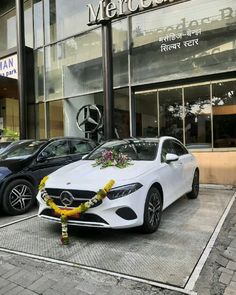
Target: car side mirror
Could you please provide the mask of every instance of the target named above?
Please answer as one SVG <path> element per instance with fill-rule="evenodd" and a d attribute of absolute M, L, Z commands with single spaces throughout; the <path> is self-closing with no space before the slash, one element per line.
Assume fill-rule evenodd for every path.
<path fill-rule="evenodd" d="M 37 158 L 37 162 L 40 162 L 41 163 L 46 161 L 47 159 L 47 154 L 46 154 L 43 152 L 39 154 Z"/>
<path fill-rule="evenodd" d="M 170 153 L 167 153 L 166 156 L 166 162 L 169 163 L 176 161 L 179 159 L 178 155 Z"/>

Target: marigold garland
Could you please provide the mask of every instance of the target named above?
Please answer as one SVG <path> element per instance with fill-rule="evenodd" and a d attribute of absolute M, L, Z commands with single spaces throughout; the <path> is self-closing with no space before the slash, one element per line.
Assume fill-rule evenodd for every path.
<path fill-rule="evenodd" d="M 100 189 L 94 197 L 88 201 L 79 205 L 79 206 L 71 210 L 63 209 L 59 208 L 50 197 L 47 193 L 45 189 L 45 184 L 48 178 L 48 175 L 41 180 L 39 187 L 39 191 L 41 192 L 41 197 L 50 208 L 53 209 L 56 214 L 60 215 L 62 228 L 62 236 L 61 238 L 62 244 L 67 244 L 69 243 L 68 230 L 68 225 L 67 218 L 74 215 L 79 215 L 87 210 L 98 202 L 105 198 L 107 194 L 114 184 L 115 182 L 114 180 L 110 180 L 104 187 L 103 189 Z"/>

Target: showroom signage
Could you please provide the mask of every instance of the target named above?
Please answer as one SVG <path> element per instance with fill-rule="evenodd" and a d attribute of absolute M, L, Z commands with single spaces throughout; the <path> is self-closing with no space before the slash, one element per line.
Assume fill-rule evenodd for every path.
<path fill-rule="evenodd" d="M 17 54 L 10 56 L 6 58 L 0 59 L 0 76 L 3 76 L 16 79 L 18 78 L 18 74 L 17 59 Z"/>
<path fill-rule="evenodd" d="M 100 0 L 98 3 L 97 7 L 95 7 L 91 4 L 87 4 L 86 6 L 88 7 L 89 13 L 89 20 L 88 25 L 92 25 L 101 23 L 101 22 L 109 20 L 114 18 L 121 17 L 128 14 L 135 13 L 148 9 L 166 5 L 171 4 L 177 2 L 183 2 L 183 0 L 140 0 L 136 1 L 130 0 L 118 0 L 115 2 L 111 1 L 107 3 L 106 4 L 106 0 Z"/>

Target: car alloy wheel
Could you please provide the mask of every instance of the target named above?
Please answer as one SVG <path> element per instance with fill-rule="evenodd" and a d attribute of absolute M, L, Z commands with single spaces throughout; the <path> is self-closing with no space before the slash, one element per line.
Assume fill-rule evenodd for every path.
<path fill-rule="evenodd" d="M 35 196 L 35 190 L 31 183 L 27 181 L 22 179 L 23 180 L 15 180 L 10 183 L 9 183 L 4 192 L 3 201 L 3 207 L 6 212 L 12 215 L 15 215 L 24 213 L 29 210 L 29 209 L 33 203 Z"/>
<path fill-rule="evenodd" d="M 142 227 L 142 231 L 145 233 L 152 233 L 156 231 L 159 225 L 161 219 L 162 207 L 162 199 L 159 190 L 155 187 L 151 187 L 147 195 L 144 212 L 144 222 Z"/>
<path fill-rule="evenodd" d="M 148 217 L 150 225 L 155 228 L 159 223 L 160 215 L 161 204 L 158 193 L 157 192 L 153 192 L 150 199 L 148 209 Z"/>
<path fill-rule="evenodd" d="M 10 198 L 10 204 L 12 207 L 13 208 L 17 210 L 25 210 L 28 206 L 31 201 L 32 197 L 32 193 L 29 187 L 23 184 L 19 184 L 21 185 L 18 185 L 12 189 L 9 196 Z"/>

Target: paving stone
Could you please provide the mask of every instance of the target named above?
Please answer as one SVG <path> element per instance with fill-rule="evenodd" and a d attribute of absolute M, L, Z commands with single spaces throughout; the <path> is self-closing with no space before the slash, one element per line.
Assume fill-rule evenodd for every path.
<path fill-rule="evenodd" d="M 223 295 L 236 295 L 236 293 L 235 289 L 229 286 L 227 286 L 225 290 Z"/>
<path fill-rule="evenodd" d="M 232 278 L 232 281 L 236 282 L 236 272 L 234 272 L 234 274 Z"/>
<path fill-rule="evenodd" d="M 235 289 L 235 293 L 236 291 L 236 282 L 232 281 L 231 281 L 229 286 Z"/>
<path fill-rule="evenodd" d="M 236 262 L 232 261 L 230 261 L 227 265 L 227 269 L 229 269 L 235 271 L 236 271 Z"/>
<path fill-rule="evenodd" d="M 221 272 L 228 273 L 226 274 L 233 275 L 234 272 L 232 272 L 234 271 L 223 267 L 220 267 L 218 270 Z"/>
<path fill-rule="evenodd" d="M 14 267 L 14 268 L 8 271 L 2 275 L 2 279 L 3 278 L 7 279 L 15 274 L 20 272 L 20 269 L 16 267 Z"/>
<path fill-rule="evenodd" d="M 118 288 L 114 287 L 111 289 L 111 293 L 109 294 L 116 295 L 125 295 L 123 294 L 127 295 L 131 295 L 131 292 L 128 290 L 124 288 Z M 140 295 L 139 293 L 138 295 Z"/>
<path fill-rule="evenodd" d="M 212 295 L 211 288 L 205 287 L 203 288 L 201 288 L 201 293 L 197 293 L 197 295 Z M 161 294 L 159 292 L 155 294 Z"/>
<path fill-rule="evenodd" d="M 0 288 L 2 288 L 6 286 L 9 282 L 6 280 L 0 277 Z"/>
<path fill-rule="evenodd" d="M 235 248 L 231 248 L 229 246 L 225 252 L 224 250 L 223 256 L 228 259 L 231 260 L 235 261 L 236 263 L 236 250 Z"/>
<path fill-rule="evenodd" d="M 17 294 L 20 295 L 34 295 L 39 293 L 36 293 L 30 290 L 26 289 L 25 289 L 19 293 Z"/>
<path fill-rule="evenodd" d="M 94 294 L 95 291 L 97 286 L 91 281 L 91 282 L 86 281 L 82 281 L 77 287 L 76 285 L 76 289 L 80 289 L 79 290 L 84 292 L 85 293 L 90 294 Z"/>
<path fill-rule="evenodd" d="M 41 294 L 46 295 L 62 295 L 63 294 L 64 295 L 64 293 L 59 292 L 59 291 L 51 289 L 47 289 L 46 291 Z"/>
<path fill-rule="evenodd" d="M 236 239 L 233 239 L 233 242 L 232 240 L 229 246 L 233 248 L 236 248 Z"/>
<path fill-rule="evenodd" d="M 60 291 L 61 292 L 66 293 L 77 286 L 78 284 L 77 282 L 73 282 L 67 279 L 68 280 L 65 280 L 52 284 L 51 289 Z"/>
<path fill-rule="evenodd" d="M 29 289 L 36 292 L 41 293 L 42 293 L 48 289 L 54 284 L 55 284 L 55 281 L 47 278 L 48 277 L 41 277 L 32 284 L 28 286 L 28 290 Z"/>
<path fill-rule="evenodd" d="M 36 273 L 25 271 L 27 270 L 22 270 L 21 272 L 17 273 L 10 277 L 9 278 L 10 281 L 22 286 L 26 288 L 27 287 L 31 285 L 34 282 L 41 277 L 41 275 Z"/>
<path fill-rule="evenodd" d="M 89 294 L 78 289 L 74 289 L 72 290 L 71 290 L 67 293 L 65 294 L 68 295 L 87 295 Z M 102 294 L 105 295 L 105 294 L 106 293 Z"/>
<path fill-rule="evenodd" d="M 24 291 L 24 288 L 20 286 L 16 286 L 16 287 L 10 290 L 3 295 L 17 295 L 21 292 Z"/>
<path fill-rule="evenodd" d="M 1 276 L 7 272 L 15 268 L 16 267 L 8 263 L 3 263 L 5 264 L 1 264 L 0 271 L 0 276 Z"/>
<path fill-rule="evenodd" d="M 233 239 L 236 238 L 236 230 L 230 230 L 229 234 L 229 238 Z"/>
<path fill-rule="evenodd" d="M 7 280 L 7 285 L 3 287 L 0 287 L 0 294 L 3 295 L 4 295 L 9 291 L 17 286 L 17 285 L 13 283 L 9 283 Z"/>
<path fill-rule="evenodd" d="M 216 262 L 220 265 L 224 267 L 228 264 L 229 260 L 227 258 L 223 257 L 221 255 L 216 258 Z"/>
<path fill-rule="evenodd" d="M 226 273 L 222 273 L 219 279 L 220 282 L 226 285 L 228 285 L 230 282 L 232 278 L 232 275 L 230 275 Z"/>
<path fill-rule="evenodd" d="M 111 287 L 109 286 L 100 286 L 95 290 L 95 294 L 98 295 L 108 295 L 112 294 L 111 291 Z"/>

